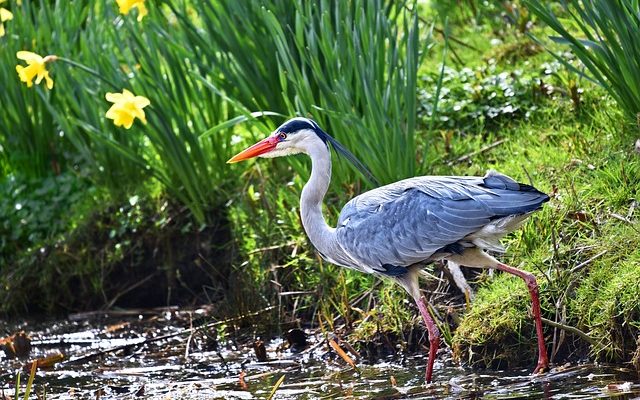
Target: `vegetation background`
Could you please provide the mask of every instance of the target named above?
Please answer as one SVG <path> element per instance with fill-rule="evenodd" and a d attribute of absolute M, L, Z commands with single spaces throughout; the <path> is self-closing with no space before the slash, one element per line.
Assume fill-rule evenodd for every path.
<path fill-rule="evenodd" d="M 145 1 L 149 14 L 140 19 L 138 8 L 123 16 L 115 1 L 12 0 L 1 4 L 14 18 L 2 22 L 6 31 L 0 42 L 0 313 L 14 319 L 100 308 L 212 303 L 221 317 L 277 306 L 257 324 L 266 333 L 276 333 L 294 325 L 347 333 L 364 346 L 377 341 L 411 349 L 424 338 L 404 293 L 389 283 L 323 263 L 306 240 L 298 216 L 298 196 L 310 169 L 304 157 L 229 166 L 225 161 L 293 115 L 310 116 L 366 163 L 382 183 L 420 174 L 478 175 L 492 167 L 550 193 L 553 201 L 509 239 L 505 262 L 534 272 L 542 283 L 543 311 L 554 362 L 584 357 L 640 365 L 640 286 L 639 217 L 640 158 L 632 147 L 640 129 L 638 1 L 584 2 L 579 3 L 447 1 L 392 2 L 376 0 Z M 424 285 L 449 346 L 465 362 L 494 366 L 531 364 L 535 340 L 526 289 L 519 280 L 496 274 L 467 272 L 476 296 L 468 303 L 438 264 Z M 137 121 L 129 131 L 104 118 L 109 105 L 104 94 L 126 89 L 150 99 L 146 125 Z M 325 212 L 332 222 L 348 199 L 372 186 L 338 158 Z M 17 52 L 23 50 L 60 58 L 46 65 L 56 85 L 50 91 L 40 84 L 29 88 L 17 78 Z"/>

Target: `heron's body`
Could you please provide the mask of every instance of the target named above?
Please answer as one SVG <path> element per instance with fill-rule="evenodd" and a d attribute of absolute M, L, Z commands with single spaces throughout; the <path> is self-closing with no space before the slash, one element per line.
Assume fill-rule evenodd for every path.
<path fill-rule="evenodd" d="M 439 332 L 427 309 L 426 301 L 419 292 L 417 272 L 425 265 L 436 260 L 445 259 L 467 267 L 496 268 L 523 277 L 532 295 L 539 348 L 538 370 L 546 368 L 548 363 L 542 332 L 536 282 L 532 274 L 501 264 L 483 250 L 503 251 L 499 241 L 501 237 L 515 229 L 533 212 L 549 199 L 547 195 L 526 184 L 522 184 L 492 170 L 483 177 L 425 176 L 406 179 L 366 192 L 350 200 L 342 210 L 335 228 L 328 226 L 322 212 L 322 201 L 328 189 L 331 177 L 331 161 L 329 143 L 360 165 L 341 145 L 319 128 L 315 122 L 304 118 L 294 118 L 279 127 L 273 135 L 242 152 L 229 161 L 233 162 L 256 156 L 275 157 L 303 152 L 309 155 L 312 161 L 311 175 L 301 194 L 301 217 L 306 233 L 323 258 L 335 264 L 365 272 L 393 278 L 408 291 L 416 301 L 430 334 L 430 357 L 427 369 L 427 381 L 431 380 L 431 371 L 439 339 Z"/>
<path fill-rule="evenodd" d="M 498 251 L 504 251 L 499 242 L 501 237 L 513 230 L 534 210 L 538 209 L 549 197 L 527 185 L 522 185 L 503 175 L 491 171 L 484 177 L 425 176 L 407 179 L 367 192 L 352 199 L 343 208 L 336 227 L 335 238 L 345 254 L 346 261 L 338 264 L 370 273 L 376 273 L 389 276 L 399 276 L 407 272 L 407 268 L 415 264 L 426 264 L 436 260 L 463 255 L 465 251 L 474 247 Z"/>

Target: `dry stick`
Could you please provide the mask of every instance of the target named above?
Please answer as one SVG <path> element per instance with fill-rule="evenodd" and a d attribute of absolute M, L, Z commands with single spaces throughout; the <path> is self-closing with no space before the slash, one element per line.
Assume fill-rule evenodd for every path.
<path fill-rule="evenodd" d="M 508 139 L 502 139 L 485 146 L 478 150 L 472 152 L 460 157 L 454 161 L 448 162 L 449 167 L 455 163 L 460 163 L 464 162 L 477 155 L 488 151 L 508 141 Z"/>
<path fill-rule="evenodd" d="M 185 353 L 184 357 L 185 361 L 188 361 L 189 356 L 190 346 L 194 333 L 193 331 L 189 334 L 185 347 Z M 192 315 L 193 314 L 189 313 L 189 329 L 193 330 L 193 323 Z"/>
<path fill-rule="evenodd" d="M 248 252 L 247 255 L 251 255 L 256 253 L 274 250 L 286 247 L 289 247 L 297 243 L 296 241 L 291 241 L 278 245 L 274 245 L 266 247 L 255 249 Z"/>
<path fill-rule="evenodd" d="M 570 271 L 571 274 L 576 272 L 592 262 L 596 259 L 607 253 L 607 250 L 604 250 L 585 261 L 572 268 Z"/>
<path fill-rule="evenodd" d="M 542 322 L 548 325 L 573 333 L 579 336 L 584 340 L 590 344 L 594 345 L 597 341 L 584 332 L 575 327 L 564 324 L 549 320 L 545 318 L 541 318 Z"/>
<path fill-rule="evenodd" d="M 235 321 L 241 320 L 248 317 L 256 316 L 264 312 L 269 311 L 275 308 L 275 306 L 271 306 L 255 312 L 231 318 L 221 321 L 212 322 L 198 327 L 185 329 L 180 331 L 156 337 L 144 339 L 136 342 L 118 346 L 88 354 L 78 357 L 70 359 L 59 364 L 60 365 L 65 365 L 74 364 L 83 361 L 102 356 L 106 354 L 118 351 L 167 339 L 186 334 L 191 334 L 196 331 L 205 329 Z"/>
<path fill-rule="evenodd" d="M 637 232 L 640 232 L 636 227 L 635 227 L 633 222 L 627 218 L 621 215 L 614 213 L 609 214 L 614 218 L 629 224 L 631 228 Z"/>

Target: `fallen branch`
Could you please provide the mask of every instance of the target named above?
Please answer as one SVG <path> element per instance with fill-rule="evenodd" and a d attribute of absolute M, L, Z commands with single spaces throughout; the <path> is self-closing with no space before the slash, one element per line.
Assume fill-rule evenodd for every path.
<path fill-rule="evenodd" d="M 597 341 L 584 332 L 575 327 L 560 323 L 544 318 L 541 318 L 542 322 L 553 327 L 555 327 L 577 335 L 590 344 L 595 345 Z"/>

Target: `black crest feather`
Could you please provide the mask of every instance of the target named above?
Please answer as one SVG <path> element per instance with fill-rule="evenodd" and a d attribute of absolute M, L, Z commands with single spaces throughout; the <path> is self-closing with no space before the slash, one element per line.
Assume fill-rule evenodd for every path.
<path fill-rule="evenodd" d="M 315 121 L 305 118 L 295 118 L 286 122 L 277 129 L 288 134 L 303 129 L 312 129 L 328 147 L 332 147 L 337 154 L 345 158 L 369 181 L 376 186 L 380 186 L 380 184 L 371 171 L 352 153 L 334 138 L 324 131 L 320 127 Z"/>

